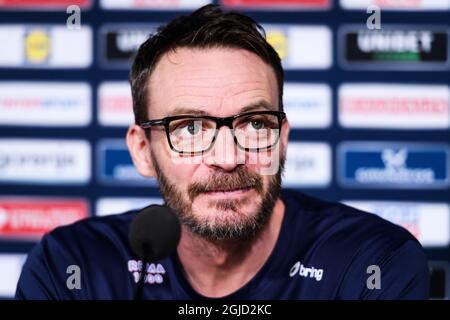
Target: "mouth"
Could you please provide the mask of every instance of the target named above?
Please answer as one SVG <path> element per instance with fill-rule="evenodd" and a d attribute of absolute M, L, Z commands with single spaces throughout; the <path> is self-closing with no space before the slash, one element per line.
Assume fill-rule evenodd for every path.
<path fill-rule="evenodd" d="M 236 188 L 223 190 L 213 190 L 204 192 L 204 194 L 210 197 L 219 198 L 239 198 L 247 195 L 255 188 L 251 187 L 244 187 L 240 188 Z"/>

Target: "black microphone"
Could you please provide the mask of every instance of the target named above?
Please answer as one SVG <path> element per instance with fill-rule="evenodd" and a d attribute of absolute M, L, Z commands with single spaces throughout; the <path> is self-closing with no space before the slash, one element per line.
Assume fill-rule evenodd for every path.
<path fill-rule="evenodd" d="M 129 234 L 129 240 L 131 247 L 135 254 L 139 256 L 142 260 L 142 268 L 138 285 L 135 294 L 134 300 L 141 300 L 143 295 L 143 291 L 148 263 L 156 262 L 172 254 L 176 249 L 180 239 L 181 229 L 178 218 L 174 212 L 167 206 L 151 205 L 139 212 L 130 225 Z"/>

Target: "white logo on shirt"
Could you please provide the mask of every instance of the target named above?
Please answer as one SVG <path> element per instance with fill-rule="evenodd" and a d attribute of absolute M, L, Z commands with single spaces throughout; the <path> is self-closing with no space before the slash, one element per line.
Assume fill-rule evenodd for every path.
<path fill-rule="evenodd" d="M 147 265 L 146 275 L 145 276 L 144 283 L 155 284 L 161 284 L 164 280 L 163 276 L 166 272 L 163 266 L 160 264 L 154 265 L 156 264 L 152 263 Z M 143 264 L 141 260 L 135 261 L 137 260 L 128 260 L 128 271 L 133 275 L 135 283 L 138 283 L 139 281 L 142 269 L 142 264 Z"/>
<path fill-rule="evenodd" d="M 315 278 L 316 281 L 321 281 L 323 274 L 323 269 L 318 269 L 314 267 L 306 267 L 299 261 L 297 261 L 291 268 L 289 273 L 290 277 L 294 277 L 297 274 L 302 277 L 308 278 Z"/>

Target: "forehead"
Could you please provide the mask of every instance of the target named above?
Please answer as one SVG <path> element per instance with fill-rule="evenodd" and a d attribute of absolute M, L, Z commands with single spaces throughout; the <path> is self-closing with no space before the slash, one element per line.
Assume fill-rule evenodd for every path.
<path fill-rule="evenodd" d="M 225 116 L 238 113 L 240 109 L 259 101 L 264 101 L 273 106 L 276 111 L 278 107 L 278 88 L 275 74 L 272 68 L 255 54 L 242 49 L 224 48 L 193 49 L 188 48 L 179 48 L 162 56 L 151 76 L 148 85 L 148 98 L 149 114 L 151 118 L 157 118 L 167 116 L 180 109 L 200 109 L 204 112 L 219 116 Z"/>

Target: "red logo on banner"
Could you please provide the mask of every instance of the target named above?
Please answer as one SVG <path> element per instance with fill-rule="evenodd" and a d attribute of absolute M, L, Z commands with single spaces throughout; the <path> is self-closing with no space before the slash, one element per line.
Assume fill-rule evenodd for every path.
<path fill-rule="evenodd" d="M 88 216 L 88 206 L 87 202 L 82 200 L 62 199 L 47 199 L 43 200 L 35 198 L 5 198 L 0 200 L 0 237 L 15 238 L 26 240 L 38 240 L 46 233 L 57 227 L 75 222 Z"/>
<path fill-rule="evenodd" d="M 0 0 L 0 8 L 28 8 L 32 9 L 37 8 L 45 8 L 56 9 L 65 8 L 71 5 L 76 5 L 80 7 L 85 8 L 91 5 L 91 0 Z"/>
<path fill-rule="evenodd" d="M 282 8 L 283 7 L 288 7 L 311 8 L 325 8 L 330 6 L 330 0 L 222 0 L 222 4 L 227 6 L 256 7 L 263 6 L 278 7 Z"/>

